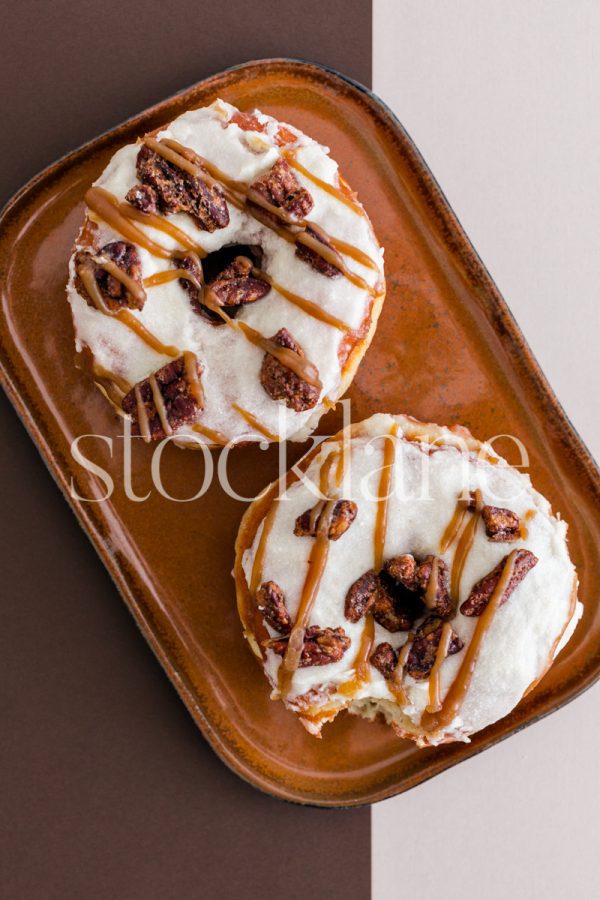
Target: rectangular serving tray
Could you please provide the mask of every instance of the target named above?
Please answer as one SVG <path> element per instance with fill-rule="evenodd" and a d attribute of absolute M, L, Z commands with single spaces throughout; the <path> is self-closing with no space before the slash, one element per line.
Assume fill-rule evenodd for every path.
<path fill-rule="evenodd" d="M 600 674 L 599 472 L 553 394 L 500 295 L 416 148 L 390 110 L 367 89 L 321 66 L 294 60 L 253 61 L 208 79 L 146 111 L 56 162 L 26 185 L 7 205 L 1 218 L 0 265 L 3 314 L 0 326 L 2 383 L 49 468 L 113 578 L 122 597 L 206 739 L 229 767 L 257 787 L 283 799 L 325 806 L 351 806 L 390 797 L 475 754 L 565 704 L 593 683 Z M 354 422 L 377 411 L 406 412 L 425 420 L 466 424 L 481 440 L 506 433 L 518 437 L 528 447 L 532 480 L 570 524 L 570 548 L 580 574 L 585 613 L 573 639 L 541 684 L 506 718 L 476 736 L 471 743 L 424 750 L 396 738 L 388 728 L 343 715 L 315 741 L 280 704 L 269 701 L 267 685 L 240 633 L 232 575 L 234 539 L 246 503 L 226 495 L 215 480 L 206 494 L 194 502 L 175 502 L 160 495 L 149 478 L 152 449 L 137 441 L 133 454 L 133 487 L 146 501 L 127 500 L 123 486 L 123 452 L 118 421 L 90 381 L 74 368 L 73 332 L 64 292 L 68 258 L 83 215 L 83 194 L 118 148 L 191 108 L 211 103 L 218 96 L 244 109 L 258 108 L 295 125 L 327 146 L 368 210 L 386 254 L 388 293 L 375 340 L 350 390 Z M 279 448 L 247 447 L 231 452 L 226 470 L 238 494 L 251 498 L 276 476 Z M 167 446 L 161 468 L 165 488 L 173 497 L 189 498 L 200 488 L 204 473 L 203 455 Z M 112 445 L 91 436 L 80 441 L 81 451 L 111 473 L 116 487 L 109 501 L 88 502 L 103 495 L 104 485 L 72 459 L 71 440 L 80 435 L 113 435 Z M 341 422 L 335 411 L 322 422 L 321 434 L 333 434 Z M 504 437 L 495 446 L 513 462 L 515 447 Z M 290 465 L 308 448 L 293 444 L 285 448 Z"/>

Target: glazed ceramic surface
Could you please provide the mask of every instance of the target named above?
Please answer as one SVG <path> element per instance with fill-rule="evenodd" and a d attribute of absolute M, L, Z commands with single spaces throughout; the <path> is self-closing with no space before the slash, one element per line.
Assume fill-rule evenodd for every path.
<path fill-rule="evenodd" d="M 0 354 L 3 384 L 50 469 L 90 537 L 137 622 L 207 740 L 231 768 L 258 787 L 284 799 L 327 806 L 354 805 L 393 796 L 485 748 L 566 703 L 596 680 L 600 673 L 599 473 L 549 388 L 502 299 L 412 142 L 386 107 L 365 89 L 317 65 L 289 60 L 253 62 L 211 78 L 162 103 L 71 154 L 36 177 L 9 203 L 2 216 L 0 259 L 3 316 L 0 326 Z M 386 253 L 387 297 L 377 334 L 349 392 L 354 422 L 378 411 L 410 413 L 423 420 L 466 424 L 480 440 L 509 433 L 526 445 L 532 480 L 570 524 L 570 551 L 580 575 L 585 614 L 573 638 L 543 681 L 509 716 L 476 736 L 471 742 L 422 751 L 395 737 L 387 727 L 343 715 L 315 741 L 279 703 L 270 702 L 261 672 L 244 641 L 237 616 L 232 570 L 235 536 L 246 502 L 226 494 L 215 477 L 208 491 L 194 502 L 176 502 L 160 495 L 150 477 L 153 448 L 134 441 L 131 483 L 141 502 L 126 497 L 123 476 L 123 441 L 119 422 L 91 381 L 74 367 L 72 326 L 64 292 L 69 254 L 82 219 L 84 193 L 118 148 L 191 108 L 209 103 L 219 96 L 245 110 L 256 107 L 294 125 L 330 147 L 345 176 L 359 193 Z M 249 500 L 277 476 L 279 453 L 287 452 L 284 470 L 309 447 L 255 447 L 232 450 L 226 465 L 232 488 Z M 202 484 L 207 465 L 202 454 L 167 446 L 160 467 L 166 493 L 181 499 L 192 497 Z M 104 495 L 105 485 L 73 459 L 70 442 L 82 435 L 105 435 L 113 442 L 87 436 L 79 441 L 80 451 L 110 473 L 115 487 L 109 501 L 88 502 Z M 501 436 L 495 447 L 512 462 L 520 462 L 514 442 Z M 333 434 L 342 424 L 339 409 L 322 420 L 320 433 Z"/>

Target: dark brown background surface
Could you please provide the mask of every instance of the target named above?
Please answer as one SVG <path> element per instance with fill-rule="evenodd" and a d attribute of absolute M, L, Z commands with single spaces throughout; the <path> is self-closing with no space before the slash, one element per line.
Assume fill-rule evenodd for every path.
<path fill-rule="evenodd" d="M 6 398 L 0 395 L 1 566 L 0 791 L 1 800 L 0 896 L 8 898 L 210 898 L 368 898 L 370 891 L 370 822 L 368 809 L 338 812 L 288 806 L 260 794 L 229 773 L 204 743 L 120 601 L 111 582 L 52 481 Z M 52 160 L 145 107 L 207 75 L 250 58 L 293 55 L 326 63 L 368 84 L 371 76 L 371 3 L 366 0 L 211 2 L 29 2 L 3 4 L 0 16 L 0 76 L 3 86 L 1 200 Z"/>

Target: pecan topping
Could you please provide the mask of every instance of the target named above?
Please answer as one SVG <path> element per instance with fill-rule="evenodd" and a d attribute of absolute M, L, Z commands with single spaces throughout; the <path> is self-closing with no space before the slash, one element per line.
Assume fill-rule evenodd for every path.
<path fill-rule="evenodd" d="M 373 604 L 370 611 L 376 622 L 391 633 L 395 633 L 399 631 L 408 631 L 420 613 L 411 594 L 401 587 L 399 588 L 383 571 L 378 576 L 378 582 Z"/>
<path fill-rule="evenodd" d="M 249 187 L 274 207 L 282 209 L 287 213 L 299 219 L 304 218 L 311 210 L 313 206 L 313 200 L 310 193 L 301 186 L 293 171 L 285 159 L 279 158 L 271 169 Z M 248 202 L 252 207 L 260 209 L 261 213 L 279 223 L 278 217 L 249 200 Z"/>
<path fill-rule="evenodd" d="M 397 654 L 391 644 L 384 642 L 376 647 L 370 658 L 370 663 L 387 679 L 391 678 L 397 664 Z"/>
<path fill-rule="evenodd" d="M 429 555 L 419 563 L 412 555 L 407 554 L 390 559 L 385 565 L 385 571 L 391 578 L 409 591 L 413 592 L 425 600 L 429 609 L 445 619 L 453 614 L 454 609 L 449 590 L 449 570 L 443 559 L 437 557 L 437 579 L 435 588 L 431 590 L 430 583 L 433 574 L 433 567 L 436 557 Z"/>
<path fill-rule="evenodd" d="M 179 283 L 188 294 L 190 298 L 190 302 L 193 310 L 211 322 L 211 324 L 218 325 L 225 324 L 218 314 L 206 307 L 203 303 L 203 287 L 198 288 L 193 282 L 186 278 L 180 278 Z M 203 271 L 201 264 L 196 256 L 190 255 L 175 260 L 174 263 L 178 268 L 187 270 L 195 279 L 198 284 L 202 286 L 204 281 Z"/>
<path fill-rule="evenodd" d="M 510 542 L 520 539 L 520 518 L 510 509 L 484 505 L 481 510 L 482 517 L 488 539 L 495 542 Z M 475 495 L 472 491 L 466 501 L 466 508 L 474 512 L 477 508 L 477 501 Z"/>
<path fill-rule="evenodd" d="M 220 187 L 209 182 L 207 173 L 207 180 L 184 171 L 162 157 L 144 144 L 138 153 L 136 167 L 138 176 L 143 185 L 151 186 L 154 190 L 159 211 L 165 214 L 183 212 L 189 213 L 200 228 L 209 232 L 226 227 L 229 223 L 229 212 L 226 200 Z M 188 155 L 191 161 L 203 171 L 205 170 L 198 157 L 190 152 Z"/>
<path fill-rule="evenodd" d="M 416 680 L 424 680 L 429 676 L 433 667 L 441 637 L 444 623 L 439 617 L 433 616 L 426 619 L 417 629 L 407 659 L 405 667 L 406 673 Z M 453 655 L 463 650 L 464 644 L 453 629 L 447 655 Z"/>
<path fill-rule="evenodd" d="M 350 622 L 355 623 L 359 621 L 371 608 L 374 602 L 379 582 L 377 573 L 373 570 L 369 570 L 362 575 L 352 584 L 347 593 L 345 601 L 345 616 Z"/>
<path fill-rule="evenodd" d="M 314 407 L 318 401 L 320 392 L 318 388 L 304 381 L 296 374 L 279 362 L 273 355 L 266 353 L 264 357 L 260 373 L 260 381 L 267 394 L 274 400 L 283 400 L 287 407 L 297 412 L 305 411 Z M 282 347 L 286 347 L 304 358 L 304 351 L 286 328 L 282 328 L 270 339 Z"/>
<path fill-rule="evenodd" d="M 299 667 L 319 666 L 339 661 L 350 646 L 350 641 L 343 628 L 321 628 L 317 626 L 310 626 L 305 633 L 303 647 L 299 663 Z M 277 654 L 283 656 L 287 648 L 288 638 L 282 638 L 269 642 L 268 646 Z"/>
<path fill-rule="evenodd" d="M 301 242 L 297 240 L 295 253 L 298 257 L 312 266 L 315 270 L 328 277 L 335 277 L 341 274 L 341 269 L 329 262 L 315 250 Z M 330 240 L 319 228 L 308 225 L 306 229 L 306 233 L 328 248 L 329 252 L 333 254 L 342 262 L 341 256 L 333 246 Z"/>
<path fill-rule="evenodd" d="M 462 614 L 469 617 L 480 616 L 486 608 L 499 581 L 508 558 L 507 554 L 494 569 L 474 585 L 468 597 L 459 608 Z M 513 571 L 503 595 L 498 605 L 503 605 L 532 568 L 537 564 L 538 558 L 532 553 L 525 549 L 519 549 L 515 554 Z"/>
<path fill-rule="evenodd" d="M 210 283 L 210 287 L 222 306 L 227 307 L 228 314 L 232 315 L 233 310 L 237 311 L 241 305 L 252 303 L 264 297 L 271 289 L 269 284 L 252 274 L 253 264 L 251 260 L 244 256 L 238 256 Z"/>
<path fill-rule="evenodd" d="M 497 542 L 511 542 L 519 539 L 520 535 L 520 520 L 518 516 L 509 509 L 486 505 L 482 510 L 482 516 L 487 536 L 490 541 Z"/>
<path fill-rule="evenodd" d="M 145 302 L 145 293 L 143 289 L 141 262 L 137 248 L 132 244 L 121 240 L 108 243 L 101 248 L 98 253 L 99 258 L 104 257 L 111 260 L 130 278 L 140 286 L 139 296 L 133 296 L 121 281 L 93 260 L 95 280 L 109 310 L 115 313 L 124 308 L 142 309 Z M 78 251 L 75 258 L 76 269 L 85 260 L 91 258 L 91 254 L 87 251 Z M 79 276 L 77 282 L 77 288 L 80 293 L 87 298 L 87 294 Z"/>
<path fill-rule="evenodd" d="M 333 509 L 328 531 L 328 539 L 336 541 L 346 532 L 357 516 L 357 505 L 351 500 L 338 500 Z M 316 536 L 323 509 L 325 505 L 322 500 L 312 509 L 307 510 L 298 517 L 295 522 L 294 532 L 295 536 Z"/>
<path fill-rule="evenodd" d="M 153 376 L 164 407 L 164 414 L 173 431 L 192 420 L 203 407 L 199 402 L 195 392 L 188 382 L 184 358 L 181 356 L 156 371 Z M 152 440 L 160 440 L 166 436 L 155 401 L 150 378 L 141 381 L 136 385 L 146 412 L 150 434 Z M 122 409 L 132 417 L 132 435 L 141 434 L 138 416 L 138 408 L 135 387 L 122 399 Z M 198 378 L 201 374 L 202 368 L 198 363 L 197 368 Z"/>
<path fill-rule="evenodd" d="M 158 210 L 158 198 L 156 190 L 148 184 L 138 184 L 131 188 L 127 193 L 125 199 L 133 206 L 144 213 L 156 213 Z"/>
<path fill-rule="evenodd" d="M 377 574 L 374 570 L 369 570 L 357 579 L 348 590 L 345 601 L 345 615 L 348 620 L 354 623 L 359 621 L 369 611 L 377 623 L 390 632 L 408 631 L 420 613 L 419 605 L 415 600 L 415 596 L 392 580 L 384 570 Z"/>
<path fill-rule="evenodd" d="M 281 634 L 288 634 L 291 629 L 291 620 L 285 604 L 285 599 L 282 589 L 274 581 L 269 581 L 262 584 L 258 589 L 256 595 L 258 610 L 266 621 L 273 629 Z"/>

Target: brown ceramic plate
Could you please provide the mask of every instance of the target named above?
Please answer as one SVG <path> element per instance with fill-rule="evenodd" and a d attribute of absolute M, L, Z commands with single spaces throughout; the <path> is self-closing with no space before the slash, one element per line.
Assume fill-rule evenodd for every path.
<path fill-rule="evenodd" d="M 62 159 L 30 182 L 8 205 L 1 220 L 0 259 L 3 314 L 0 337 L 3 384 L 47 464 L 95 546 L 137 622 L 207 740 L 231 768 L 254 785 L 281 798 L 326 806 L 343 806 L 375 801 L 403 791 L 485 748 L 566 703 L 594 682 L 600 674 L 600 571 L 596 549 L 600 545 L 599 473 L 552 393 L 502 299 L 412 142 L 389 110 L 364 88 L 319 66 L 289 59 L 249 63 L 211 78 L 145 112 Z M 571 552 L 580 573 L 585 615 L 570 644 L 541 684 L 510 716 L 476 736 L 473 742 L 422 751 L 394 736 L 388 728 L 344 715 L 325 729 L 321 742 L 307 735 L 295 718 L 269 699 L 266 683 L 241 635 L 231 574 L 236 531 L 246 504 L 228 497 L 215 481 L 203 498 L 187 503 L 168 501 L 152 487 L 149 470 L 151 449 L 137 441 L 133 455 L 133 484 L 139 495 L 153 491 L 145 502 L 128 501 L 123 491 L 122 444 L 110 407 L 87 379 L 75 371 L 72 327 L 64 293 L 69 253 L 83 216 L 83 194 L 118 148 L 190 108 L 212 102 L 219 95 L 245 110 L 256 106 L 327 144 L 366 206 L 386 254 L 388 293 L 376 338 L 350 392 L 354 421 L 378 411 L 407 412 L 425 420 L 465 424 L 481 439 L 508 432 L 520 438 L 529 450 L 534 483 L 569 521 Z M 231 484 L 249 499 L 276 476 L 278 448 L 248 447 L 232 452 L 228 468 Z M 162 460 L 164 487 L 173 497 L 190 498 L 203 481 L 203 455 L 168 446 Z M 81 441 L 81 450 L 112 474 L 116 489 L 108 502 L 82 502 L 71 493 L 87 498 L 101 497 L 105 487 L 72 459 L 69 444 L 78 435 L 113 435 L 113 447 L 92 436 Z M 322 433 L 334 433 L 341 421 L 334 412 L 322 423 Z M 288 464 L 307 448 L 288 446 Z M 513 460 L 511 444 L 500 441 L 496 446 Z"/>

